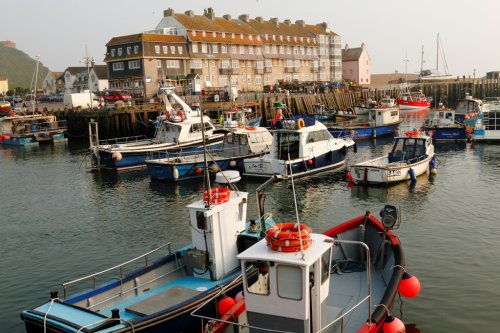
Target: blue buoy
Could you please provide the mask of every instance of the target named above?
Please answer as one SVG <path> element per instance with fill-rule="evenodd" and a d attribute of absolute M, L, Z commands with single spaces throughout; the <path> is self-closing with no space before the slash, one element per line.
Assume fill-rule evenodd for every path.
<path fill-rule="evenodd" d="M 408 172 L 408 173 L 410 177 L 411 182 L 415 182 L 417 181 L 416 177 L 415 172 L 411 167 Z"/>

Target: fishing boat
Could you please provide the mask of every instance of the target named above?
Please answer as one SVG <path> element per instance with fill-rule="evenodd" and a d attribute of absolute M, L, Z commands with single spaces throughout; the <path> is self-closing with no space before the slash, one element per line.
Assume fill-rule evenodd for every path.
<path fill-rule="evenodd" d="M 67 124 L 66 120 L 57 120 L 56 116 L 52 115 L 33 114 L 31 115 L 17 115 L 11 111 L 11 115 L 3 117 L 0 117 L 0 143 L 7 145 L 23 146 L 30 145 L 37 145 L 40 143 L 56 143 L 67 142 L 67 138 L 65 138 L 64 133 L 67 129 Z"/>
<path fill-rule="evenodd" d="M 253 110 L 250 108 L 246 108 L 242 106 L 236 106 L 231 109 L 223 111 L 219 119 L 219 125 L 224 128 L 234 128 L 247 126 L 251 126 L 255 127 L 260 126 L 261 118 L 253 114 Z"/>
<path fill-rule="evenodd" d="M 370 109 L 384 107 L 393 107 L 397 106 L 396 100 L 395 99 L 390 97 L 391 96 L 384 96 L 379 102 L 368 99 L 366 103 L 361 103 L 355 106 L 354 109 L 356 115 L 366 115 L 368 114 Z"/>
<path fill-rule="evenodd" d="M 475 98 L 467 93 L 463 99 L 458 100 L 457 106 L 455 109 L 455 120 L 459 123 L 465 124 L 466 126 L 470 126 L 474 127 L 476 121 L 483 110 L 484 104 L 481 99 Z"/>
<path fill-rule="evenodd" d="M 324 104 L 318 103 L 313 105 L 314 109 L 313 114 L 312 114 L 316 120 L 323 121 L 337 121 L 335 122 L 351 120 L 357 117 L 354 111 L 350 110 L 340 110 L 328 109 Z"/>
<path fill-rule="evenodd" d="M 425 96 L 422 91 L 410 92 L 408 88 L 402 90 L 399 95 L 397 99 L 397 103 L 399 107 L 402 111 L 405 110 L 410 110 L 423 109 L 430 108 L 432 103 L 432 99 Z"/>
<path fill-rule="evenodd" d="M 402 120 L 400 118 L 400 109 L 396 106 L 390 107 L 382 106 L 369 109 L 368 117 L 364 119 L 360 118 L 354 121 L 339 123 L 328 125 L 328 129 L 334 137 L 342 137 L 349 136 L 356 140 L 374 138 L 390 135 L 397 131 Z"/>
<path fill-rule="evenodd" d="M 173 88 L 165 87 L 160 90 L 164 100 L 165 110 L 157 119 L 154 138 L 134 137 L 117 138 L 99 141 L 97 123 L 89 123 L 90 143 L 90 149 L 92 156 L 92 167 L 116 170 L 136 169 L 146 167 L 145 161 L 150 153 L 158 154 L 162 153 L 166 154 L 203 152 L 202 142 L 203 140 L 202 127 L 207 138 L 206 143 L 209 150 L 220 148 L 224 135 L 219 133 L 214 133 L 215 128 L 208 116 L 202 115 L 200 110 L 192 110 L 179 96 L 174 93 Z M 174 108 L 175 104 L 180 108 Z"/>
<path fill-rule="evenodd" d="M 305 333 L 320 332 L 405 332 L 405 324 L 391 313 L 397 293 L 409 298 L 417 296 L 421 288 L 418 279 L 406 272 L 404 252 L 400 241 L 393 231 L 400 226 L 400 214 L 395 206 L 386 205 L 380 213 L 380 220 L 369 212 L 342 223 L 322 233 L 314 233 L 308 225 L 290 223 L 278 224 L 268 230 L 267 237 L 238 255 L 241 262 L 241 273 L 243 277 L 243 292 L 233 298 L 225 296 L 225 290 L 191 314 L 201 320 L 206 332 L 301 332 Z M 217 311 L 213 310 L 210 317 L 205 314 L 209 305 L 213 308 L 216 303 Z"/>
<path fill-rule="evenodd" d="M 244 176 L 267 177 L 275 176 L 281 179 L 288 179 L 292 173 L 295 178 L 321 171 L 337 169 L 345 165 L 348 148 L 355 145 L 351 138 L 334 138 L 328 131 L 325 125 L 311 117 L 306 115 L 292 115 L 284 105 L 280 103 L 274 121 L 273 139 L 269 153 L 261 156 L 250 158 L 244 160 Z"/>
<path fill-rule="evenodd" d="M 483 110 L 480 118 L 477 119 L 474 129 L 472 139 L 473 142 L 490 143 L 500 143 L 500 100 L 487 102 L 488 107 Z"/>
<path fill-rule="evenodd" d="M 396 137 L 392 149 L 387 155 L 373 159 L 357 163 L 348 167 L 349 171 L 348 178 L 353 180 L 357 184 L 389 186 L 404 181 L 410 181 L 415 182 L 418 176 L 425 174 L 429 175 L 431 172 L 435 172 L 436 163 L 432 138 L 417 130 L 407 131 L 404 136 Z"/>
<path fill-rule="evenodd" d="M 460 123 L 455 120 L 455 111 L 451 109 L 442 106 L 438 108 L 432 109 L 429 113 L 429 117 L 424 121 L 423 128 L 426 134 L 431 137 L 435 141 L 463 141 L 467 140 L 466 126 Z"/>
<path fill-rule="evenodd" d="M 7 101 L 0 101 L 0 116 L 2 116 L 10 114 L 11 108 L 11 103 Z"/>
<path fill-rule="evenodd" d="M 161 180 L 172 181 L 177 181 L 202 177 L 204 173 L 204 160 L 207 159 L 208 172 L 215 174 L 221 170 L 237 170 L 242 173 L 244 169 L 243 161 L 248 158 L 257 157 L 267 153 L 272 143 L 272 135 L 269 130 L 263 127 L 245 126 L 240 128 L 229 128 L 224 131 L 225 137 L 220 150 L 213 150 L 206 154 L 200 154 L 178 155 L 174 157 L 160 158 L 155 158 L 153 153 L 151 158 L 145 161 L 149 172 L 152 178 Z"/>
<path fill-rule="evenodd" d="M 62 284 L 63 295 L 52 292 L 49 300 L 40 305 L 20 313 L 27 332 L 65 333 L 90 332 L 96 333 L 153 332 L 199 332 L 199 324 L 190 317 L 190 312 L 224 288 L 230 296 L 242 289 L 237 254 L 258 241 L 263 233 L 274 223 L 270 214 L 264 214 L 263 206 L 259 206 L 260 217 L 246 221 L 247 211 L 248 193 L 240 191 L 231 183 L 211 188 L 208 180 L 208 190 L 203 193 L 203 197 L 187 206 L 189 213 L 189 229 L 191 233 L 191 244 L 174 251 L 168 243 L 126 262 L 109 268 Z M 258 188 L 258 205 L 261 201 L 262 192 Z"/>

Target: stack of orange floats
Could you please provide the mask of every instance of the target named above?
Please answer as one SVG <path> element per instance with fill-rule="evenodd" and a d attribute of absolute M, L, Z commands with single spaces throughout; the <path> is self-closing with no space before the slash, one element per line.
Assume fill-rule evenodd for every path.
<path fill-rule="evenodd" d="M 221 204 L 226 202 L 229 201 L 231 195 L 230 190 L 229 188 L 220 187 L 216 188 L 213 188 L 209 190 L 204 192 L 203 202 L 208 202 L 210 196 L 210 204 Z"/>
<path fill-rule="evenodd" d="M 420 137 L 420 132 L 416 130 L 412 131 L 409 131 L 405 132 L 406 137 Z"/>
<path fill-rule="evenodd" d="M 309 248 L 312 242 L 310 236 L 312 230 L 309 226 L 302 224 L 298 225 L 295 223 L 290 222 L 288 223 L 282 223 L 271 226 L 266 232 L 266 241 L 268 242 L 268 246 L 274 251 L 283 252 L 297 252 Z"/>

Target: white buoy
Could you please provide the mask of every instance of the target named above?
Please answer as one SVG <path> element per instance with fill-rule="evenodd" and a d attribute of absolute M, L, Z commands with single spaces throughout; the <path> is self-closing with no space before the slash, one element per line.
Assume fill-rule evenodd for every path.
<path fill-rule="evenodd" d="M 118 161 L 122 160 L 122 154 L 119 152 L 113 152 L 112 154 L 112 158 L 114 161 Z"/>
<path fill-rule="evenodd" d="M 216 173 L 215 181 L 218 183 L 223 184 L 235 183 L 241 180 L 241 177 L 239 171 L 235 170 L 227 170 Z"/>
<path fill-rule="evenodd" d="M 172 169 L 173 167 L 173 176 L 174 180 L 178 180 L 179 178 L 179 172 L 177 168 L 178 167 L 173 166 Z"/>

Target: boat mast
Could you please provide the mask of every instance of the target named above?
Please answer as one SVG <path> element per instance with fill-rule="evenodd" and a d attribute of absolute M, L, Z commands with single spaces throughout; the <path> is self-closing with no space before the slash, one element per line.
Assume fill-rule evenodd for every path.
<path fill-rule="evenodd" d="M 422 45 L 421 58 L 421 71 L 420 74 L 421 72 L 421 76 L 423 71 L 424 57 L 424 45 Z"/>
<path fill-rule="evenodd" d="M 436 58 L 436 72 L 439 72 L 439 32 L 437 35 L 437 41 Z"/>
<path fill-rule="evenodd" d="M 37 105 L 36 106 L 37 100 L 36 101 L 37 90 L 37 84 L 38 74 L 39 60 L 39 56 L 36 56 L 37 60 L 35 69 L 33 86 L 32 101 L 32 113 L 34 116 Z"/>

